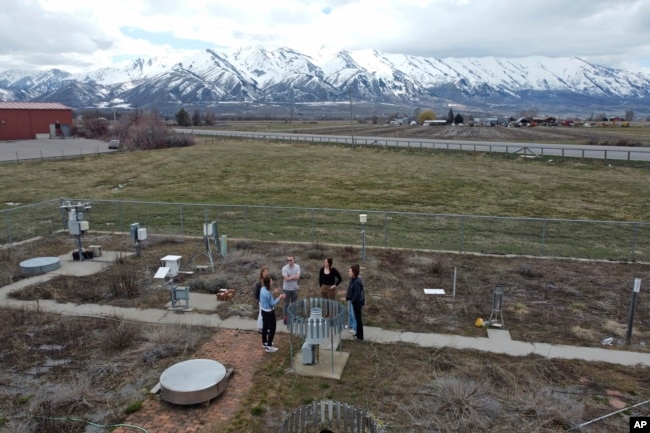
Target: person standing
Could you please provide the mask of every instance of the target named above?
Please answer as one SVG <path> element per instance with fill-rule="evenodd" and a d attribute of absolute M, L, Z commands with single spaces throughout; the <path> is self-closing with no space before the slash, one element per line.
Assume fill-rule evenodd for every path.
<path fill-rule="evenodd" d="M 263 323 L 262 330 L 262 344 L 266 351 L 270 353 L 277 352 L 278 348 L 273 345 L 273 341 L 276 330 L 277 322 L 275 311 L 275 307 L 279 301 L 285 297 L 284 293 L 275 298 L 273 297 L 273 293 L 271 290 L 271 278 L 267 275 L 263 280 L 263 284 L 260 293 L 260 306 L 262 314 Z"/>
<path fill-rule="evenodd" d="M 63 139 L 64 137 L 63 131 L 60 123 L 57 119 L 56 121 L 55 124 L 55 136 Z"/>
<path fill-rule="evenodd" d="M 300 278 L 300 266 L 295 263 L 294 255 L 289 255 L 287 258 L 287 264 L 283 266 L 282 270 L 283 282 L 283 286 L 282 288 L 284 296 L 283 313 L 283 322 L 286 326 L 288 322 L 288 306 L 292 303 L 297 301 L 298 293 L 298 282 Z"/>
<path fill-rule="evenodd" d="M 351 302 L 347 300 L 348 318 L 348 323 L 346 326 L 352 334 L 352 335 L 356 335 L 356 332 L 357 324 L 355 319 L 353 307 Z"/>
<path fill-rule="evenodd" d="M 362 308 L 365 304 L 365 299 L 363 283 L 359 276 L 360 268 L 358 264 L 354 264 L 349 268 L 348 273 L 350 280 L 346 296 L 346 300 L 349 301 L 352 306 L 353 311 L 356 322 L 356 331 L 355 335 L 357 340 L 364 340 L 364 335 L 362 313 Z"/>
<path fill-rule="evenodd" d="M 324 266 L 320 269 L 319 276 L 319 282 L 321 298 L 330 299 L 336 299 L 336 287 L 342 282 L 342 277 L 336 268 L 332 267 L 333 260 L 330 256 L 324 260 Z"/>
<path fill-rule="evenodd" d="M 262 334 L 263 321 L 262 316 L 262 312 L 260 302 L 260 295 L 261 289 L 263 285 L 263 278 L 270 276 L 270 271 L 268 266 L 262 266 L 259 277 L 254 286 L 253 291 L 254 297 L 257 303 L 258 307 L 258 314 L 257 323 L 258 333 Z"/>

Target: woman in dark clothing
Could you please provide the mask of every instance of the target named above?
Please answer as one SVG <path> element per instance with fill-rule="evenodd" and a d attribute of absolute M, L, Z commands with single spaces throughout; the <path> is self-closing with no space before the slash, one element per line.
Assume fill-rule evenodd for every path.
<path fill-rule="evenodd" d="M 355 339 L 360 340 L 364 339 L 362 315 L 362 308 L 365 304 L 365 300 L 363 284 L 361 279 L 359 276 L 360 269 L 358 264 L 353 264 L 349 269 L 348 273 L 350 280 L 346 296 L 346 300 L 351 302 L 357 326 Z"/>
<path fill-rule="evenodd" d="M 324 266 L 320 269 L 319 276 L 319 282 L 321 298 L 330 299 L 335 299 L 336 295 L 336 287 L 342 282 L 342 277 L 336 268 L 332 267 L 333 259 L 329 257 L 324 260 Z"/>

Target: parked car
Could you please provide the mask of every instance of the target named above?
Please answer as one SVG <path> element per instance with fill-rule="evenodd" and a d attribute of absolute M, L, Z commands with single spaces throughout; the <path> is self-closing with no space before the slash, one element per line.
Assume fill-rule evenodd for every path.
<path fill-rule="evenodd" d="M 120 143 L 121 142 L 117 139 L 113 139 L 108 142 L 108 148 L 111 149 L 119 149 Z"/>

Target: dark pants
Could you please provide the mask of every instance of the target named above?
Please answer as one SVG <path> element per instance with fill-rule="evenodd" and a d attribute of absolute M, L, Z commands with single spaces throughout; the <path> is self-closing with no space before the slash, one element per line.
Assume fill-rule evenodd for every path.
<path fill-rule="evenodd" d="M 269 311 L 269 312 L 262 310 L 262 320 L 263 324 L 262 331 L 262 343 L 268 345 L 272 345 L 276 329 L 277 322 L 276 321 L 275 311 L 273 310 Z"/>
<path fill-rule="evenodd" d="M 283 288 L 283 292 L 285 295 L 283 306 L 283 314 L 284 318 L 288 318 L 288 306 L 292 303 L 297 301 L 298 294 L 298 290 L 284 290 Z"/>
<path fill-rule="evenodd" d="M 362 310 L 363 306 L 359 304 L 353 303 L 353 309 L 354 315 L 356 322 L 356 338 L 360 340 L 364 339 L 363 331 L 363 327 Z"/>

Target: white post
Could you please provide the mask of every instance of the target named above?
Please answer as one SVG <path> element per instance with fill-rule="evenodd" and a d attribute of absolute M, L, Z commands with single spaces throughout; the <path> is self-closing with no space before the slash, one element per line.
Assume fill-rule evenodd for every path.
<path fill-rule="evenodd" d="M 453 299 L 455 299 L 456 290 L 457 274 L 457 269 L 455 266 L 454 270 L 453 285 Z"/>
<path fill-rule="evenodd" d="M 635 278 L 631 302 L 630 307 L 628 323 L 628 327 L 626 335 L 626 344 L 630 344 L 632 332 L 633 323 L 636 298 L 639 292 L 640 292 L 641 280 L 640 278 Z"/>

